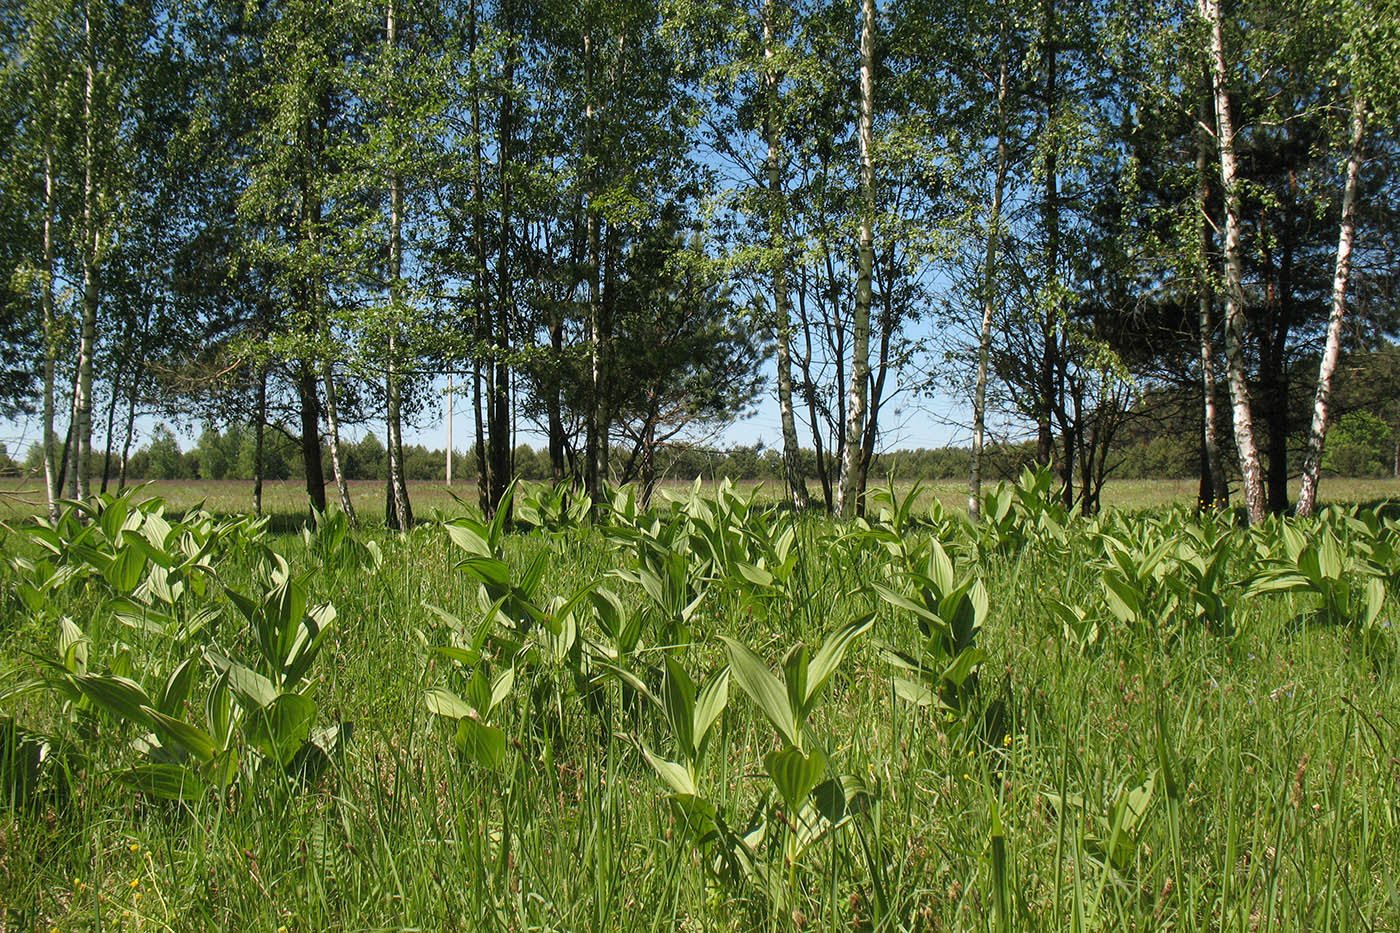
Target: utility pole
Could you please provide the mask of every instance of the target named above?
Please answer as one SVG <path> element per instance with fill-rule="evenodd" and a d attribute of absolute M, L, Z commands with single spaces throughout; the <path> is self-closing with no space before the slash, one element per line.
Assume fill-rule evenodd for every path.
<path fill-rule="evenodd" d="M 452 486 L 453 434 L 453 376 L 449 372 L 448 377 L 447 395 L 445 415 L 446 429 L 446 482 L 447 486 Z"/>

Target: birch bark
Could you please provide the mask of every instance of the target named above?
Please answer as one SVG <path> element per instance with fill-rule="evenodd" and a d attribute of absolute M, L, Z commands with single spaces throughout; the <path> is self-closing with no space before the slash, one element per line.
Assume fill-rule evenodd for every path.
<path fill-rule="evenodd" d="M 1319 369 L 1309 441 L 1303 468 L 1297 510 L 1298 516 L 1311 516 L 1316 508 L 1316 496 L 1326 433 L 1329 425 L 1329 411 L 1333 376 L 1337 366 L 1346 311 L 1346 297 L 1351 269 L 1351 259 L 1355 235 L 1357 193 L 1363 153 L 1367 105 L 1364 97 L 1358 94 L 1353 102 L 1350 145 L 1343 195 L 1341 221 L 1332 289 L 1332 300 L 1325 346 Z"/>

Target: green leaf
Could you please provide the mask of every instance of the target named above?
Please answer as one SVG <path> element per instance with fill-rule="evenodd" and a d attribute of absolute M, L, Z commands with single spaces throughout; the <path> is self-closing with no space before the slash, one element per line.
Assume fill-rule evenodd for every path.
<path fill-rule="evenodd" d="M 768 753 L 763 759 L 770 778 L 793 814 L 797 813 L 813 789 L 825 774 L 827 763 L 824 754 L 819 750 L 814 750 L 810 756 L 805 755 L 793 745 L 786 748 Z"/>
<path fill-rule="evenodd" d="M 928 564 L 928 575 L 936 585 L 940 593 L 947 593 L 953 590 L 955 586 L 955 576 L 952 562 L 946 552 L 937 540 L 932 540 Z"/>
<path fill-rule="evenodd" d="M 247 733 L 249 741 L 267 757 L 285 769 L 297 751 L 307 739 L 317 711 L 316 703 L 308 697 L 293 693 L 279 694 L 267 707 L 249 712 Z"/>
<path fill-rule="evenodd" d="M 228 658 L 216 649 L 210 648 L 205 650 L 205 659 L 216 671 L 227 673 L 229 687 L 244 705 L 257 709 L 265 707 L 277 697 L 277 691 L 269 679 L 239 663 Z"/>
<path fill-rule="evenodd" d="M 573 615 L 575 608 L 582 602 L 588 599 L 590 595 L 601 582 L 601 578 L 595 578 L 577 589 L 559 606 L 553 609 L 549 614 L 557 623 L 561 623 L 565 619 Z"/>
<path fill-rule="evenodd" d="M 945 624 L 937 613 L 901 594 L 879 584 L 871 584 L 871 588 L 884 600 L 897 608 L 913 613 L 919 618 L 939 628 L 943 628 Z"/>
<path fill-rule="evenodd" d="M 702 748 L 710 730 L 723 712 L 727 704 L 728 696 L 729 670 L 726 666 L 713 674 L 702 687 L 696 698 L 693 721 L 693 738 L 698 750 Z"/>
<path fill-rule="evenodd" d="M 88 640 L 84 633 L 66 616 L 60 620 L 60 629 L 58 643 L 60 659 L 65 669 L 74 674 L 82 674 L 86 672 L 88 656 Z"/>
<path fill-rule="evenodd" d="M 1365 593 L 1366 603 L 1366 615 L 1365 624 L 1369 626 L 1374 625 L 1379 617 L 1384 607 L 1386 595 L 1384 583 L 1380 577 L 1372 577 L 1367 580 Z"/>
<path fill-rule="evenodd" d="M 823 781 L 814 788 L 810 795 L 813 804 L 818 813 L 831 824 L 838 824 L 853 811 L 870 802 L 871 794 L 869 789 L 862 779 L 855 775 L 845 774 Z"/>
<path fill-rule="evenodd" d="M 920 706 L 938 705 L 938 698 L 928 685 L 897 676 L 892 679 L 892 685 L 896 695 L 907 702 Z"/>
<path fill-rule="evenodd" d="M 424 602 L 423 607 L 435 615 L 455 631 L 461 634 L 466 635 L 468 631 L 467 627 L 463 621 L 455 615 L 434 605 Z"/>
<path fill-rule="evenodd" d="M 490 687 L 486 679 L 485 673 L 481 668 L 477 668 L 472 674 L 467 683 L 465 699 L 475 712 L 480 716 L 484 717 L 489 710 L 491 697 Z"/>
<path fill-rule="evenodd" d="M 945 682 L 955 687 L 961 687 L 974 670 L 985 660 L 985 655 L 980 649 L 968 648 L 960 652 L 956 659 L 943 671 L 942 678 Z"/>
<path fill-rule="evenodd" d="M 199 665 L 197 656 L 191 656 L 179 664 L 166 680 L 157 708 L 161 713 L 171 716 L 178 715 L 182 706 L 188 699 L 198 678 Z"/>
<path fill-rule="evenodd" d="M 678 821 L 692 837 L 704 839 L 719 831 L 717 809 L 713 804 L 701 797 L 693 794 L 675 793 L 669 797 Z"/>
<path fill-rule="evenodd" d="M 109 542 L 117 543 L 119 539 L 128 514 L 128 503 L 122 499 L 114 498 L 105 504 L 99 516 L 99 524 L 104 535 Z"/>
<path fill-rule="evenodd" d="M 143 553 L 132 547 L 123 547 L 103 570 L 103 576 L 113 588 L 122 593 L 131 593 L 140 581 L 146 565 L 146 558 Z"/>
<path fill-rule="evenodd" d="M 455 694 L 443 688 L 433 688 L 425 691 L 425 701 L 429 711 L 437 715 L 456 720 L 472 716 L 472 707 Z"/>
<path fill-rule="evenodd" d="M 793 711 L 800 728 L 800 723 L 805 720 L 807 711 L 808 651 L 806 645 L 799 642 L 789 648 L 782 661 L 782 672 L 788 704 Z"/>
<path fill-rule="evenodd" d="M 499 769 L 504 761 L 507 743 L 504 732 L 496 727 L 487 725 L 472 718 L 464 718 L 459 721 L 454 741 L 457 750 L 482 767 L 494 770 Z"/>
<path fill-rule="evenodd" d="M 510 588 L 510 573 L 508 565 L 498 559 L 487 557 L 468 557 L 461 562 L 460 567 L 486 585 L 489 590 L 498 591 Z"/>
<path fill-rule="evenodd" d="M 429 650 L 433 653 L 447 659 L 469 667 L 479 662 L 482 656 L 479 650 L 454 646 L 430 646 Z"/>
<path fill-rule="evenodd" d="M 678 749 L 687 761 L 695 759 L 696 737 L 694 730 L 695 685 L 681 664 L 667 654 L 664 658 L 665 673 L 662 692 L 665 713 Z"/>
<path fill-rule="evenodd" d="M 96 706 L 118 719 L 150 728 L 153 722 L 147 710 L 153 705 L 141 686 L 129 678 L 112 675 L 89 674 L 71 677 L 74 687 Z"/>
<path fill-rule="evenodd" d="M 685 767 L 675 762 L 656 756 L 643 746 L 642 752 L 648 762 L 661 778 L 676 794 L 694 796 L 698 794 L 688 771 Z"/>
<path fill-rule="evenodd" d="M 772 574 L 762 568 L 745 563 L 739 561 L 737 568 L 741 576 L 750 583 L 761 588 L 768 588 L 773 586 L 775 579 Z"/>
<path fill-rule="evenodd" d="M 169 800 L 191 802 L 199 799 L 207 793 L 209 786 L 197 773 L 186 767 L 174 764 L 150 764 L 137 766 L 125 772 L 119 772 L 115 776 L 118 781 L 148 796 Z"/>
<path fill-rule="evenodd" d="M 206 698 L 205 706 L 206 722 L 209 734 L 214 742 L 221 748 L 227 748 L 233 735 L 233 729 L 236 724 L 229 686 L 229 672 L 223 671 Z"/>
<path fill-rule="evenodd" d="M 151 708 L 147 707 L 146 712 L 152 721 L 154 730 L 161 738 L 163 742 L 172 742 L 203 762 L 210 762 L 215 757 L 217 750 L 213 741 L 207 733 L 195 726 Z"/>
<path fill-rule="evenodd" d="M 488 533 L 486 527 L 477 522 L 467 519 L 459 519 L 443 525 L 452 543 L 462 549 L 475 556 L 487 558 L 493 557 L 487 538 Z"/>
<path fill-rule="evenodd" d="M 485 715 L 495 709 L 510 693 L 513 688 L 515 680 L 515 668 L 508 668 L 496 677 L 492 683 L 488 709 L 481 712 Z"/>
<path fill-rule="evenodd" d="M 1111 572 L 1104 575 L 1105 597 L 1110 610 L 1120 621 L 1130 624 L 1138 621 L 1141 611 L 1141 605 L 1137 591 L 1127 582 Z"/>
<path fill-rule="evenodd" d="M 799 736 L 800 722 L 797 712 L 790 707 L 784 685 L 751 650 L 741 643 L 726 636 L 721 636 L 727 647 L 732 675 L 738 682 L 741 688 L 757 703 L 761 711 L 790 744 L 797 745 Z"/>
<path fill-rule="evenodd" d="M 870 629 L 876 616 L 872 613 L 852 620 L 828 636 L 807 668 L 806 677 L 806 692 L 803 698 L 802 714 L 804 718 L 820 692 L 842 662 L 851 644 L 856 638 Z"/>

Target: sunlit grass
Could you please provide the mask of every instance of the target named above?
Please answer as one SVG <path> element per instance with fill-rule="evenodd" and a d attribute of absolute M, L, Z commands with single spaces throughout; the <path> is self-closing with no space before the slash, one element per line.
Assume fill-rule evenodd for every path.
<path fill-rule="evenodd" d="M 919 640 L 910 617 L 873 595 L 868 583 L 894 584 L 894 561 L 878 544 L 836 537 L 841 529 L 818 517 L 799 521 L 792 594 L 758 601 L 741 581 L 715 581 L 693 615 L 693 644 L 678 654 L 696 674 L 726 663 L 722 634 L 747 643 L 772 667 L 797 640 L 815 648 L 836 625 L 873 610 L 876 624 L 846 659 L 810 724 L 836 771 L 860 776 L 873 790 L 873 808 L 814 848 L 792 876 L 796 889 L 782 908 L 752 884 L 717 883 L 706 868 L 714 853 L 689 843 L 637 743 L 671 754 L 672 738 L 654 707 L 627 701 L 617 681 L 581 695 L 565 672 L 521 671 L 502 721 L 511 743 L 505 768 L 486 770 L 453 751 L 448 725 L 425 711 L 422 691 L 434 685 L 464 690 L 464 676 L 424 647 L 444 637 L 428 602 L 464 619 L 479 620 L 478 588 L 440 527 L 424 526 L 401 538 L 370 531 L 385 555 L 380 567 L 320 566 L 294 534 L 273 537 L 295 569 L 311 569 L 312 600 L 334 603 L 339 620 L 318 663 L 314 692 L 326 719 L 355 723 L 355 737 L 340 765 L 308 792 L 266 774 L 232 796 L 180 805 L 144 801 L 111 779 L 130 754 L 112 732 L 88 737 L 95 756 L 75 765 L 69 799 L 0 812 L 0 929 L 554 929 L 1265 930 L 1394 929 L 1400 919 L 1400 727 L 1393 603 L 1370 630 L 1310 620 L 1308 596 L 1283 594 L 1236 600 L 1229 633 L 1159 615 L 1151 625 L 1119 625 L 1105 609 L 1097 534 L 1149 533 L 1143 517 L 1071 531 L 1064 545 L 1045 539 L 1016 553 L 975 555 L 966 539 L 949 539 L 959 579 L 977 575 L 989 594 L 979 685 L 969 706 L 955 715 L 912 707 L 896 696 L 876 641 L 913 650 Z M 508 536 L 503 557 L 517 575 L 537 553 L 547 554 L 542 600 L 600 577 L 631 612 L 642 612 L 644 593 L 607 571 L 631 566 L 627 552 L 590 529 Z M 714 799 L 736 815 L 750 812 L 767 786 L 762 758 L 779 740 L 749 697 L 734 685 L 702 776 Z M 32 651 L 50 651 L 54 634 L 7 598 L 0 616 L 0 666 L 33 672 Z M 1067 640 L 1048 598 L 1084 607 L 1103 621 L 1100 641 L 1081 651 Z M 176 507 L 236 508 L 242 487 L 156 487 Z M 1194 497 L 1194 485 L 1119 484 L 1114 500 L 1134 508 Z M 122 639 L 89 591 L 63 597 L 95 642 Z M 32 694 L 0 708 L 34 728 L 59 728 L 50 697 Z M 1375 499 L 1389 486 L 1331 481 L 1328 493 Z M 230 583 L 248 580 L 250 556 L 233 554 L 219 568 Z M 1228 577 L 1235 592 L 1260 558 L 1241 552 Z M 294 490 L 279 487 L 268 505 L 294 510 Z M 248 644 L 228 611 L 220 638 Z M 383 495 L 376 483 L 363 489 L 367 512 Z M 1124 834 L 1127 800 L 1144 801 Z M 414 488 L 419 514 L 435 499 Z M 994 811 L 1005 835 L 993 850 Z M 10 554 L 29 546 L 6 538 Z"/>
<path fill-rule="evenodd" d="M 252 510 L 252 484 L 241 480 L 172 480 L 147 482 L 149 494 L 164 497 L 172 509 L 182 510 L 201 504 L 213 512 L 231 514 Z M 1105 485 L 1103 505 L 1127 509 L 1156 508 L 1177 504 L 1194 504 L 1199 486 L 1195 479 L 1110 480 Z M 1365 503 L 1400 497 L 1400 478 L 1324 477 L 1320 486 L 1322 502 Z M 474 504 L 478 495 L 474 483 L 460 481 L 449 487 L 440 482 L 413 481 L 408 484 L 413 508 L 426 517 L 435 509 L 449 515 L 463 513 L 459 499 Z M 307 498 L 303 481 L 290 480 L 265 483 L 263 493 L 264 510 L 270 514 L 300 517 L 306 513 Z M 42 509 L 42 487 L 14 480 L 0 480 L 0 520 L 33 514 Z M 352 504 L 368 523 L 384 521 L 384 483 L 377 481 L 351 481 Z M 928 494 L 937 498 L 947 509 L 967 510 L 967 482 L 941 480 L 923 484 Z M 744 490 L 756 490 L 761 499 L 774 500 L 781 494 L 780 485 L 771 481 L 743 481 L 735 485 Z M 662 489 L 677 494 L 689 494 L 690 482 L 675 480 L 660 484 Z M 328 502 L 336 497 L 334 484 L 327 484 Z M 911 484 L 900 483 L 896 489 L 907 490 Z"/>

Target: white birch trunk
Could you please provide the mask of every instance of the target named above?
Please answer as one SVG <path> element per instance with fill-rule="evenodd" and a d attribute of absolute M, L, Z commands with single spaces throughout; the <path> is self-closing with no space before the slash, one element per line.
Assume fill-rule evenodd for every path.
<path fill-rule="evenodd" d="M 97 336 L 98 292 L 97 270 L 99 237 L 96 198 L 96 172 L 93 133 L 95 83 L 95 57 L 90 18 L 85 4 L 84 30 L 86 51 L 84 97 L 84 173 L 82 271 L 83 288 L 82 315 L 77 372 L 77 388 L 75 398 L 74 477 L 76 498 L 85 500 L 90 494 L 91 471 L 92 399 L 93 365 Z"/>
<path fill-rule="evenodd" d="M 1210 27 L 1210 53 L 1222 186 L 1225 203 L 1224 265 L 1226 300 L 1225 345 L 1227 376 L 1231 396 L 1235 438 L 1240 458 L 1248 518 L 1251 524 L 1262 522 L 1267 509 L 1259 454 L 1254 435 L 1251 403 L 1244 358 L 1244 323 L 1246 300 L 1242 282 L 1241 231 L 1241 200 L 1237 180 L 1235 134 L 1231 112 L 1220 0 L 1198 0 L 1200 12 Z"/>
<path fill-rule="evenodd" d="M 45 209 L 43 226 L 41 307 L 43 321 L 45 354 L 43 372 L 42 448 L 43 452 L 46 499 L 50 520 L 57 522 L 59 515 L 57 500 L 61 498 L 55 456 L 56 438 L 54 432 L 55 408 L 56 330 L 53 287 L 54 248 L 53 229 L 55 211 L 52 154 L 50 147 L 46 142 L 44 158 L 45 174 Z"/>
<path fill-rule="evenodd" d="M 1366 100 L 1358 94 L 1353 103 L 1350 146 L 1343 194 L 1342 213 L 1332 290 L 1332 300 L 1324 352 L 1320 363 L 1309 442 L 1305 457 L 1297 508 L 1298 516 L 1310 516 L 1315 512 L 1317 488 L 1326 433 L 1329 425 L 1329 410 L 1333 377 L 1338 361 L 1346 310 L 1346 297 L 1351 269 L 1351 259 L 1355 234 L 1356 204 L 1366 122 Z"/>
<path fill-rule="evenodd" d="M 862 437 L 864 429 L 869 360 L 869 318 L 872 288 L 873 256 L 873 228 L 875 208 L 873 159 L 873 121 L 874 101 L 873 50 L 875 23 L 875 0 L 862 0 L 859 137 L 861 201 L 857 282 L 853 320 L 853 357 L 848 396 L 847 417 L 837 511 L 844 518 L 852 518 L 857 510 L 857 501 L 861 493 L 858 480 Z"/>
<path fill-rule="evenodd" d="M 583 39 L 583 51 L 585 59 L 585 104 L 584 161 L 589 177 L 585 223 L 589 293 L 589 328 L 590 372 L 592 397 L 588 413 L 585 465 L 585 488 L 595 505 L 601 501 L 604 481 L 602 462 L 605 455 L 607 441 L 602 409 L 603 371 L 603 344 L 602 321 L 600 220 L 596 207 L 597 196 L 597 168 L 589 164 L 589 160 L 596 157 L 593 144 L 595 109 L 593 100 L 594 90 L 592 37 L 586 34 Z"/>
<path fill-rule="evenodd" d="M 1211 236 L 1211 226 L 1207 212 L 1208 190 L 1207 176 L 1210 160 L 1209 144 L 1210 134 L 1206 125 L 1197 126 L 1197 206 L 1200 231 L 1199 240 L 1198 313 L 1199 347 L 1203 396 L 1203 442 L 1212 492 L 1212 502 L 1201 503 L 1199 507 L 1226 508 L 1229 504 L 1229 493 L 1220 450 L 1217 403 L 1217 389 L 1214 335 L 1214 290 L 1207 266 Z"/>
<path fill-rule="evenodd" d="M 974 417 L 969 490 L 969 511 L 973 520 L 981 520 L 982 457 L 985 431 L 987 374 L 990 351 L 993 316 L 996 303 L 996 269 L 1005 181 L 1008 169 L 1008 151 L 1004 111 L 1008 78 L 1005 59 L 1000 64 L 997 96 L 998 128 L 996 169 L 985 259 L 982 302 L 983 310 L 979 339 L 974 398 Z"/>
<path fill-rule="evenodd" d="M 401 379 L 398 369 L 398 337 L 400 306 L 400 291 L 399 280 L 402 270 L 402 226 L 403 200 L 402 181 L 395 165 L 389 175 L 389 252 L 390 304 L 386 375 L 386 430 L 390 516 L 389 526 L 405 532 L 412 526 L 412 516 L 403 470 L 401 395 Z M 390 2 L 386 17 L 386 44 L 388 54 L 394 55 L 396 47 L 397 27 L 395 3 Z"/>
<path fill-rule="evenodd" d="M 340 498 L 342 508 L 353 527 L 358 527 L 358 518 L 352 503 L 348 486 L 341 464 L 337 401 L 331 362 L 328 356 L 323 356 L 321 365 L 325 396 L 325 411 L 329 435 L 328 444 L 331 457 L 334 477 Z"/>

